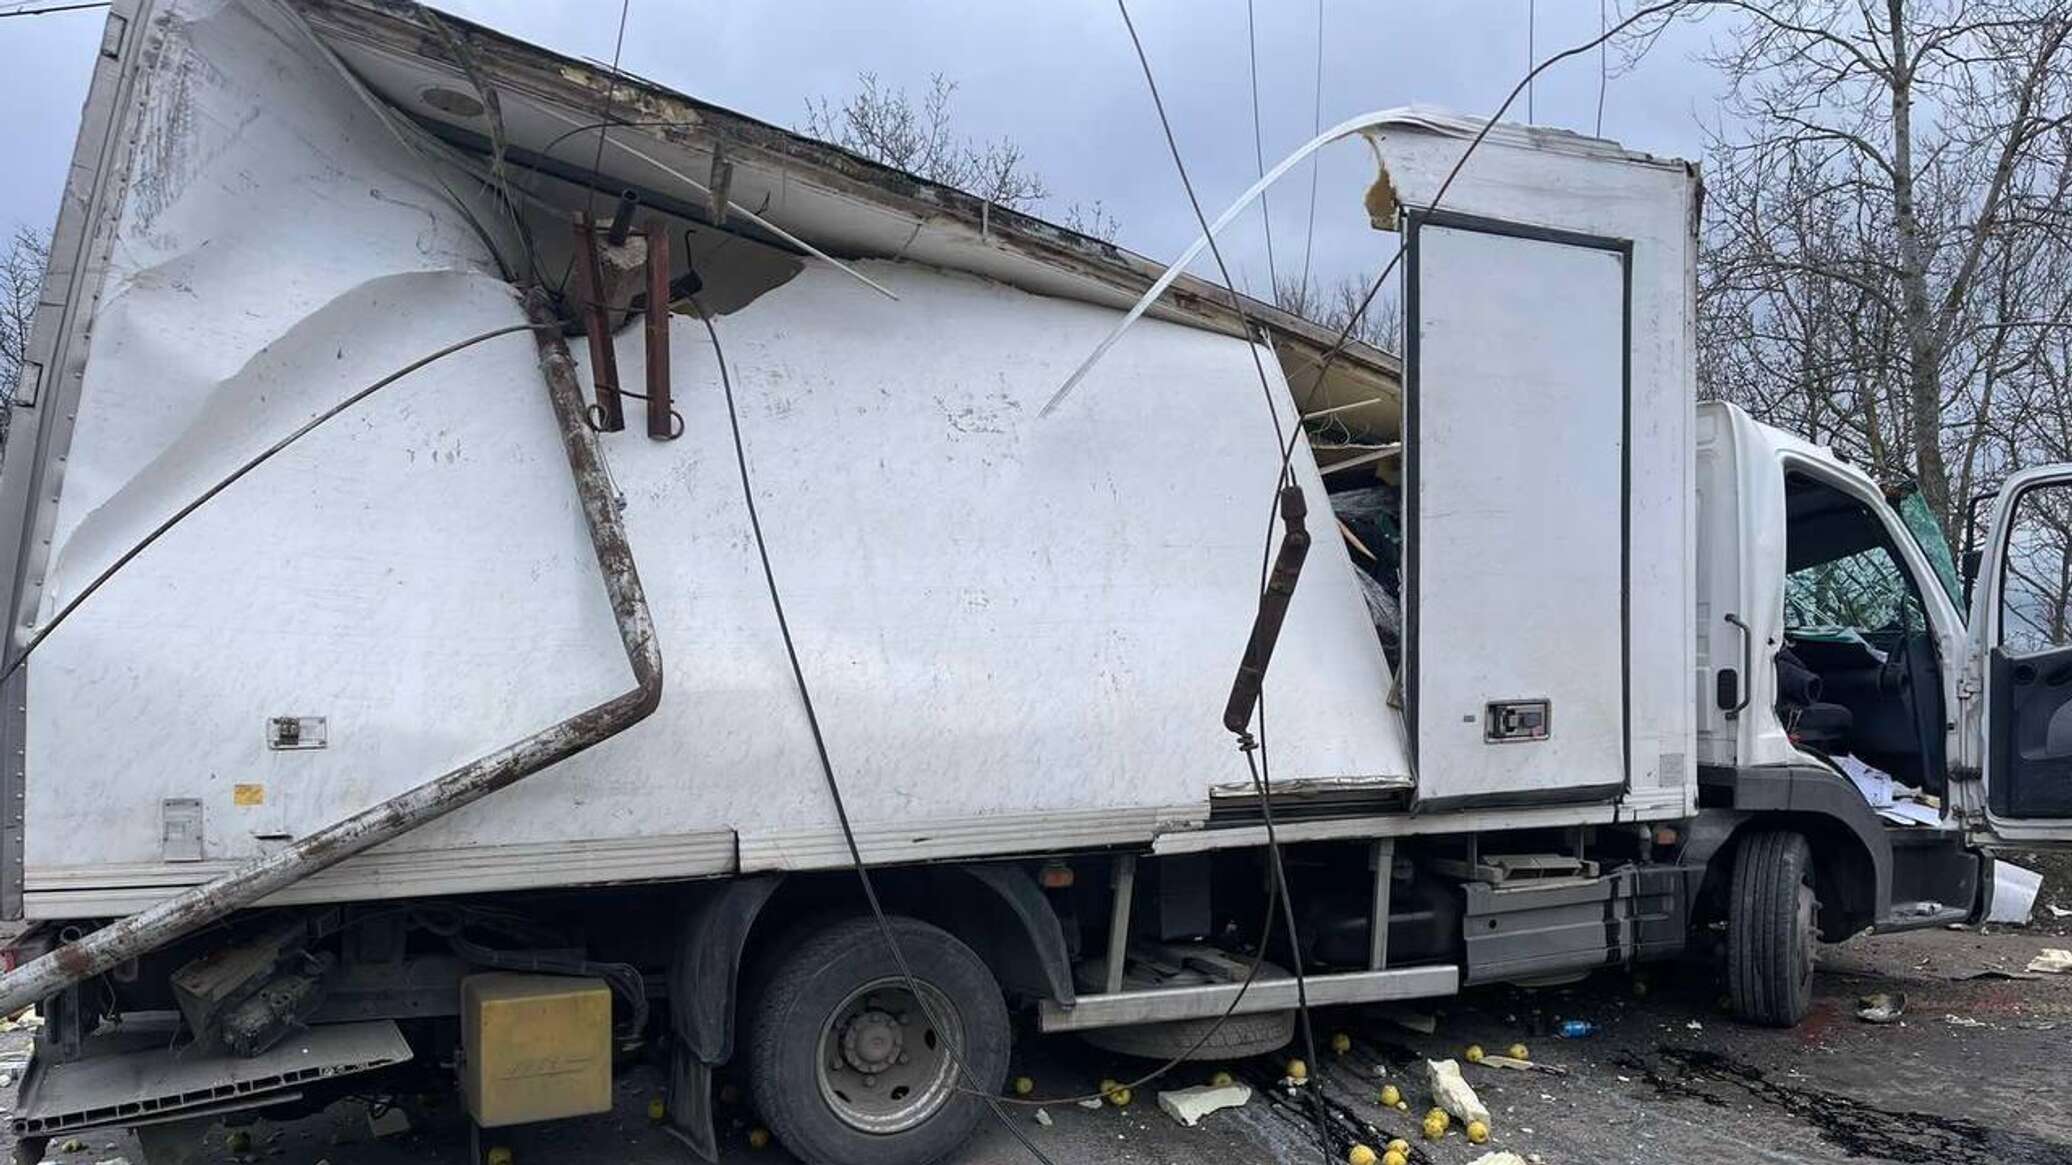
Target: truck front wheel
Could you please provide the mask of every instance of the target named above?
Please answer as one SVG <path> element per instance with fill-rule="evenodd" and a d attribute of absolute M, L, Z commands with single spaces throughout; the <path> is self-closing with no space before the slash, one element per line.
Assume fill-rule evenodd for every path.
<path fill-rule="evenodd" d="M 1783 830 L 1759 831 L 1745 838 L 1737 849 L 1731 883 L 1728 924 L 1728 987 L 1734 1013 L 1746 1022 L 1786 1028 L 1802 1020 L 1811 1008 L 1817 903 L 1811 847 L 1801 833 Z"/>
<path fill-rule="evenodd" d="M 1009 1064 L 1011 1033 L 1001 990 L 984 962 L 966 944 L 939 928 L 902 916 L 887 921 L 914 979 L 908 983 L 875 918 L 839 921 L 804 937 L 774 959 L 751 1016 L 747 1062 L 754 1101 L 776 1137 L 799 1158 L 814 1165 L 885 1165 L 933 1161 L 966 1141 L 984 1110 L 983 1096 L 999 1095 Z"/>

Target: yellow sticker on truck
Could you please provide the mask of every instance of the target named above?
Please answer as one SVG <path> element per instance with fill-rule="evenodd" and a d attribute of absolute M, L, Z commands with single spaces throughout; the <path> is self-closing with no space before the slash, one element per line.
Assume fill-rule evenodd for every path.
<path fill-rule="evenodd" d="M 240 783 L 233 786 L 233 801 L 236 806 L 262 806 L 265 801 L 265 786 L 261 784 L 252 784 Z"/>

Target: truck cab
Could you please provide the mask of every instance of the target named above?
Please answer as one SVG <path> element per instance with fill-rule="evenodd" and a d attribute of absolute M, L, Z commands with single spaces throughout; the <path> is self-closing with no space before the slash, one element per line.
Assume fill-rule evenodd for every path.
<path fill-rule="evenodd" d="M 1847 792 L 1859 797 L 1878 828 L 1862 832 L 1871 854 L 1854 879 L 1836 871 L 1816 901 L 1822 935 L 1833 940 L 1867 927 L 1892 931 L 1982 918 L 1992 904 L 1992 863 L 1974 850 L 2002 844 L 2047 845 L 2072 837 L 2072 662 L 2065 516 L 2072 504 L 2072 467 L 2046 467 L 2013 475 L 1997 496 L 1980 554 L 1965 572 L 1928 507 L 1912 489 L 1890 491 L 1827 449 L 1755 420 L 1733 404 L 1708 401 L 1696 410 L 1695 446 L 1699 701 L 1697 733 L 1701 804 L 1718 810 L 1853 811 Z"/>

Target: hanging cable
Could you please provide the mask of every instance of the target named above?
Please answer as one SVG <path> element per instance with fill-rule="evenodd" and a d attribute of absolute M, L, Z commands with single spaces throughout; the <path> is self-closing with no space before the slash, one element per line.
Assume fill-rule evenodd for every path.
<path fill-rule="evenodd" d="M 1255 333 L 1190 180 L 1142 42 L 1124 0 L 1116 2 L 1129 35 L 1171 155 L 1197 222 L 1210 240 L 1211 251 L 1242 328 L 1274 430 L 1277 448 L 1287 440 L 1270 380 L 1266 375 Z M 1306 1055 L 1311 1062 L 1321 1063 L 1317 1056 L 1295 921 L 1270 811 L 1270 785 L 1260 778 L 1267 769 L 1263 759 L 1253 778 L 1261 797 L 1274 878 L 1287 924 L 1292 956 L 1291 965 L 1297 992 L 1297 1013 Z M 1326 1157 L 1332 1156 L 1328 1121 L 1319 1098 L 1305 1093 Z M 1278 492 L 1293 486 L 1288 459 L 1282 458 L 1277 477 Z M 1239 732 L 1239 748 L 1251 762 L 1250 738 Z M 1262 739 L 1264 731 L 1264 701 L 1258 700 Z M 1300 433 L 1299 419 L 1293 428 Z"/>
<path fill-rule="evenodd" d="M 1246 0 L 1246 7 L 1251 109 L 1257 176 L 1263 176 L 1265 168 L 1263 158 L 1263 135 L 1259 96 L 1256 26 L 1254 0 Z M 1279 289 L 1273 242 L 1272 224 L 1267 199 L 1263 195 L 1259 202 L 1269 271 L 1268 301 L 1277 300 Z"/>
<path fill-rule="evenodd" d="M 1306 299 L 1310 283 L 1320 165 L 1320 159 L 1312 158 L 1301 284 L 1301 290 Z M 1317 0 L 1317 29 L 1313 92 L 1313 136 L 1322 132 L 1322 98 L 1324 51 L 1325 0 Z"/>
<path fill-rule="evenodd" d="M 1536 0 L 1527 0 L 1528 16 L 1527 22 L 1528 44 L 1527 62 L 1529 70 L 1536 57 Z M 1527 100 L 1528 107 L 1527 124 L 1536 124 L 1536 115 L 1534 109 L 1534 96 L 1535 88 L 1528 77 Z"/>
<path fill-rule="evenodd" d="M 694 295 L 686 299 L 708 333 L 717 362 L 744 505 L 769 598 L 824 782 L 865 900 L 910 995 L 938 1033 L 957 1030 L 943 1022 L 913 972 L 892 929 L 857 841 L 791 628 L 761 524 L 730 375 L 719 336 L 708 312 Z M 945 1053 L 955 1064 L 966 1091 L 981 1098 L 995 1118 L 1037 1161 L 1051 1165 L 1050 1159 L 1004 1111 L 997 1098 L 974 1077 L 960 1047 L 945 1045 Z"/>
<path fill-rule="evenodd" d="M 1608 76 L 1608 37 L 1604 36 L 1607 20 L 1606 0 L 1599 0 L 1600 14 L 1600 40 L 1598 45 L 1600 77 L 1597 96 L 1595 126 L 1593 136 L 1602 137 L 1603 129 L 1602 125 Z"/>

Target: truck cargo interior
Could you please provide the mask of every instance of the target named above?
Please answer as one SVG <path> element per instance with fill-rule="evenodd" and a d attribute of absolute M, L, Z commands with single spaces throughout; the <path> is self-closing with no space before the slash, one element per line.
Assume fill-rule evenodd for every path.
<path fill-rule="evenodd" d="M 1966 623 L 1948 554 L 1915 539 L 1920 502 L 1696 387 L 1698 169 L 1595 137 L 1408 106 L 1355 116 L 1281 162 L 1338 147 L 1375 160 L 1373 186 L 1325 193 L 1363 211 L 1403 329 L 1388 352 L 1202 276 L 634 77 L 399 0 L 113 0 L 0 471 L 0 577 L 10 585 L 0 739 L 0 916 L 23 925 L 0 974 L 0 1013 L 36 1006 L 44 1022 L 10 1123 L 30 1164 L 61 1138 L 135 1127 L 151 1165 L 182 1160 L 224 1123 L 453 1093 L 479 1165 L 496 1130 L 606 1111 L 624 1065 L 649 1055 L 669 1081 L 652 1118 L 702 1160 L 718 1157 L 727 1089 L 800 1160 L 841 1165 L 945 1159 L 1000 1107 L 1071 1099 L 1006 1096 L 1015 1041 L 1075 1036 L 1142 1062 L 1141 1085 L 1186 1062 L 1274 1053 L 1297 1041 L 1305 1008 L 1446 997 L 1484 983 L 1542 987 L 1655 960 L 1717 979 L 1740 1021 L 1786 1027 L 1809 1014 L 1816 943 L 1985 917 L 1999 829 L 2072 841 L 2060 789 L 1986 799 L 2008 739 L 2059 741 L 2055 702 L 2010 688 L 2072 674 Z M 1996 609 L 2006 513 L 1994 515 L 1977 602 Z M 2063 757 L 2028 749 L 2025 782 L 2056 781 Z M 2007 494 L 2071 481 L 2042 468 Z M 1241 197 L 1204 221 L 1251 221 Z"/>

